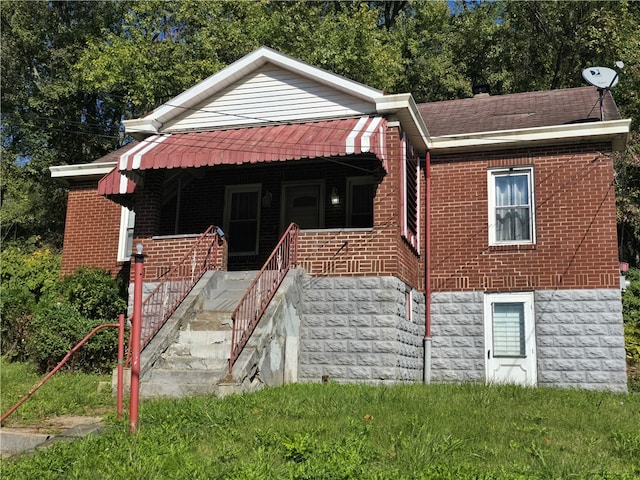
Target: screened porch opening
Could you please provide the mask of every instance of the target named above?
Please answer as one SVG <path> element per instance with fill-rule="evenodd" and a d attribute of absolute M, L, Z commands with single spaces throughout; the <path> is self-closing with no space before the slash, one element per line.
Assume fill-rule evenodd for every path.
<path fill-rule="evenodd" d="M 374 224 L 373 206 L 377 187 L 385 174 L 380 161 L 371 154 L 337 159 L 316 159 L 253 165 L 204 167 L 189 169 L 170 169 L 165 171 L 162 187 L 162 197 L 157 236 L 178 236 L 199 234 L 211 224 L 221 227 L 225 233 L 229 247 L 229 270 L 245 270 L 259 268 L 269 255 L 286 227 L 293 221 L 303 230 L 372 229 Z"/>

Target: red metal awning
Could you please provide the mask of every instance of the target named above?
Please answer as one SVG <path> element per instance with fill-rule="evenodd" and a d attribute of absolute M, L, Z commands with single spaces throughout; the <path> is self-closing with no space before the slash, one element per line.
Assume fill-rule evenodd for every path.
<path fill-rule="evenodd" d="M 353 154 L 372 153 L 381 159 L 386 169 L 386 119 L 376 116 L 305 123 L 261 126 L 224 130 L 157 135 L 145 139 L 120 156 L 117 168 L 101 180 L 99 186 L 99 193 L 103 195 L 133 193 L 137 171 L 149 169 L 194 168 L 209 166 L 296 160 L 307 158 L 344 156 Z"/>
<path fill-rule="evenodd" d="M 130 194 L 135 192 L 136 183 L 121 173 L 117 166 L 111 171 L 98 181 L 98 195 L 104 195 Z"/>
<path fill-rule="evenodd" d="M 126 172 L 137 170 L 168 168 L 182 168 L 294 160 L 305 158 L 340 156 L 370 152 L 385 160 L 385 139 L 386 121 L 381 117 L 362 117 L 347 119 L 297 124 L 260 126 L 236 129 L 163 135 L 151 137 L 140 143 L 141 147 L 134 151 L 123 154 L 120 159 L 119 169 L 129 176 Z"/>

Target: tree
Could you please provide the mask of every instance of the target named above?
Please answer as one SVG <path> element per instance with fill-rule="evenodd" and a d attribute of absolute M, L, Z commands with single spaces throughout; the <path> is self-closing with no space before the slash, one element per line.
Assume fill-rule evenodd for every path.
<path fill-rule="evenodd" d="M 2 160 L 1 211 L 4 237 L 25 238 L 36 234 L 58 245 L 62 235 L 64 215 L 64 189 L 50 179 L 49 165 L 84 163 L 95 160 L 120 144 L 120 119 L 138 117 L 264 44 L 311 64 L 390 93 L 412 92 L 418 102 L 470 97 L 472 84 L 489 83 L 494 94 L 500 94 L 584 85 L 580 72 L 588 65 L 612 66 L 619 59 L 627 64 L 613 93 L 624 116 L 640 119 L 640 3 L 630 2 L 536 2 L 455 0 L 305 2 L 301 1 L 221 2 L 216 0 L 53 2 L 26 2 L 5 0 L 0 15 L 2 30 Z M 621 231 L 630 258 L 640 258 L 640 229 L 636 222 L 640 193 L 636 153 L 631 152 L 616 164 L 625 166 L 618 176 Z"/>
<path fill-rule="evenodd" d="M 2 27 L 2 97 L 1 129 L 2 135 L 2 207 L 3 237 L 10 235 L 22 238 L 37 235 L 59 246 L 64 223 L 64 190 L 51 180 L 48 167 L 52 165 L 80 163 L 100 156 L 117 146 L 117 136 L 121 114 L 120 104 L 112 99 L 83 91 L 72 73 L 72 68 L 89 38 L 101 37 L 102 29 L 118 23 L 124 4 L 105 2 L 26 2 L 4 1 L 0 13 L 0 20 Z"/>

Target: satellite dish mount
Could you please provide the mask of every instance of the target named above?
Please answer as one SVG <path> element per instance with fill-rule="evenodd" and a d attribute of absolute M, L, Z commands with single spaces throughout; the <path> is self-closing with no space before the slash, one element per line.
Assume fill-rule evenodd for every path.
<path fill-rule="evenodd" d="M 619 72 L 607 67 L 588 67 L 582 71 L 583 78 L 590 84 L 596 87 L 599 93 L 600 115 L 600 120 L 604 121 L 604 109 L 603 104 L 605 91 L 608 91 L 618 83 L 619 77 Z M 620 61 L 615 64 L 620 70 L 625 65 Z"/>

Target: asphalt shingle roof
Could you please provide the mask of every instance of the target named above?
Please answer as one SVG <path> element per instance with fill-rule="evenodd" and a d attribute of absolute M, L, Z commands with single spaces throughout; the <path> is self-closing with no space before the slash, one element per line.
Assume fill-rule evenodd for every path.
<path fill-rule="evenodd" d="M 438 136 L 539 127 L 600 120 L 599 91 L 593 86 L 575 88 L 494 96 L 478 96 L 465 99 L 418 104 L 418 108 L 426 124 L 430 136 Z M 614 120 L 621 118 L 611 94 L 606 93 L 604 99 L 605 120 Z"/>

